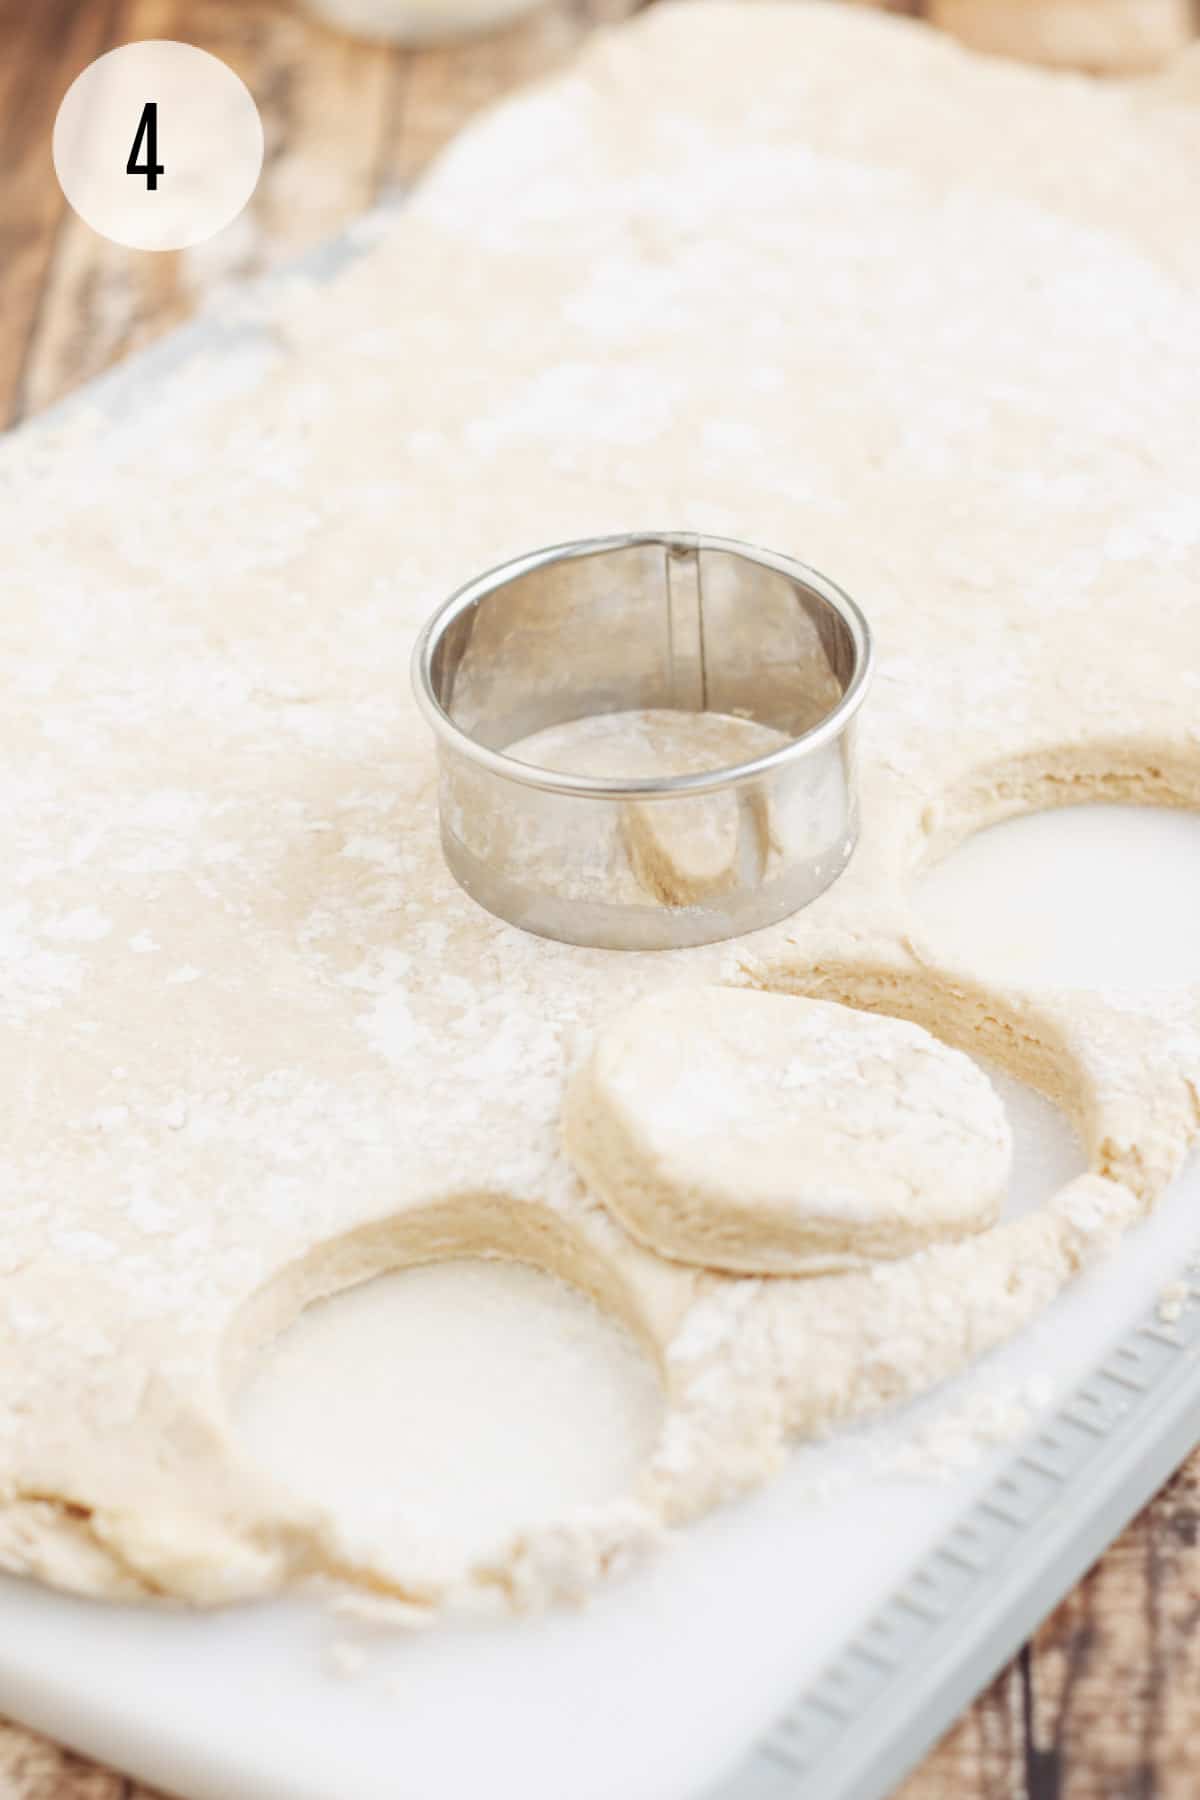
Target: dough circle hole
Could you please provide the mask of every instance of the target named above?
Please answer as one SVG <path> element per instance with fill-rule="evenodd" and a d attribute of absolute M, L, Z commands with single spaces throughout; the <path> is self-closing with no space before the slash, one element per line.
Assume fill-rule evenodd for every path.
<path fill-rule="evenodd" d="M 827 957 L 809 967 L 789 961 L 757 965 L 754 984 L 770 992 L 832 1001 L 856 1011 L 910 1021 L 970 1059 L 991 1083 L 1003 1106 L 1013 1140 L 1008 1187 L 999 1223 L 1036 1210 L 1092 1165 L 1095 1123 L 1087 1096 L 1087 1082 L 1073 1052 L 1052 1019 L 1031 1005 L 1015 1005 L 996 990 L 945 976 L 929 966 L 900 968 L 891 954 L 857 958 Z"/>
<path fill-rule="evenodd" d="M 1004 1106 L 1012 1134 L 1013 1156 L 1008 1189 L 1000 1223 L 1011 1220 L 1039 1209 L 1072 1180 L 1086 1172 L 1089 1163 L 1083 1145 L 1069 1118 L 1059 1107 L 1025 1083 L 991 1063 L 975 1058 L 996 1089 Z"/>
<path fill-rule="evenodd" d="M 990 979 L 1027 987 L 1140 988 L 1200 984 L 1200 812 L 1163 807 L 1097 803 L 1025 814 L 985 829 L 966 839 L 920 877 L 912 899 L 923 946 L 942 963 L 950 960 Z"/>
<path fill-rule="evenodd" d="M 576 1288 L 531 1266 L 504 1260 L 463 1258 L 392 1271 L 310 1304 L 244 1370 L 233 1400 L 235 1430 L 246 1454 L 297 1497 L 326 1507 L 344 1538 L 379 1563 L 411 1562 L 414 1550 L 449 1568 L 496 1547 L 524 1527 L 629 1493 L 655 1445 L 664 1409 L 658 1373 L 630 1331 Z"/>

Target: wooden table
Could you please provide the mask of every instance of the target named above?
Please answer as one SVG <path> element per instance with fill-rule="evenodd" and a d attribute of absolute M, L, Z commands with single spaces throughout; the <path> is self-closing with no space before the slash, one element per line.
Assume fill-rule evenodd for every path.
<path fill-rule="evenodd" d="M 517 29 L 454 49 L 399 53 L 342 39 L 273 0 L 0 0 L 0 424 L 30 415 L 183 319 L 217 287 L 275 266 L 334 230 L 382 194 L 403 190 L 455 130 L 487 100 L 561 62 L 589 30 L 634 10 L 639 0 L 565 0 Z M 1131 1528 L 899 1793 L 898 1800 L 1199 1800 L 1200 1778 L 1200 1462 L 1198 1456 Z M 240 71 L 260 101 L 269 145 L 260 191 L 243 222 L 210 247 L 178 256 L 134 256 L 96 239 L 67 209 L 50 166 L 47 141 L 58 102 L 77 70 L 114 43 L 142 37 L 179 37 L 214 51 Z M 0 1721 L 0 1800 L 154 1800 L 146 1791 Z M 919 10 L 920 0 L 892 0 L 898 10 Z"/>

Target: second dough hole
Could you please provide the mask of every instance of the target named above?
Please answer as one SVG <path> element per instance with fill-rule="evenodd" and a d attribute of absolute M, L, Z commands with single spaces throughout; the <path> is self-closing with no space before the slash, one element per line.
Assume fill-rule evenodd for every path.
<path fill-rule="evenodd" d="M 239 1393 L 236 1411 L 239 1439 L 258 1464 L 299 1495 L 329 1509 L 346 1538 L 383 1554 L 408 1552 L 419 1542 L 438 1563 L 457 1563 L 493 1548 L 518 1529 L 628 1492 L 654 1446 L 663 1403 L 657 1373 L 627 1330 L 575 1289 L 533 1268 L 504 1261 L 465 1259 L 392 1272 L 313 1304 L 265 1351 Z"/>
<path fill-rule="evenodd" d="M 1003 1102 L 1012 1134 L 1013 1155 L 1007 1195 L 1001 1217 L 1005 1221 L 1034 1211 L 1046 1204 L 1056 1192 L 1087 1171 L 1087 1157 L 1082 1142 L 1066 1114 L 1043 1095 L 991 1063 L 980 1063 Z"/>
<path fill-rule="evenodd" d="M 916 903 L 926 944 L 940 960 L 949 950 L 990 977 L 1024 985 L 1092 988 L 1171 986 L 1200 983 L 1200 814 L 1150 806 L 1093 804 L 1027 814 L 976 833 L 929 870 L 918 887 Z"/>

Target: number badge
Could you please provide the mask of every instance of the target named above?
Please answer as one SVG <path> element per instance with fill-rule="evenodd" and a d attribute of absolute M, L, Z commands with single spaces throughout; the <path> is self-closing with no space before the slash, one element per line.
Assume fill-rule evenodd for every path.
<path fill-rule="evenodd" d="M 120 245 L 141 250 L 175 251 L 211 238 L 234 220 L 252 197 L 261 172 L 264 145 L 261 119 L 249 89 L 225 62 L 194 46 L 170 40 L 148 40 L 120 46 L 97 59 L 76 78 L 61 103 L 54 127 L 53 156 L 60 184 L 73 210 L 97 232 Z"/>

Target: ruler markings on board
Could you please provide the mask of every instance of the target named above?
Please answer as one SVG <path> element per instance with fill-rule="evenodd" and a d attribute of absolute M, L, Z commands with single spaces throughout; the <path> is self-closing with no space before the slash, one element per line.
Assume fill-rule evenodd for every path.
<path fill-rule="evenodd" d="M 1103 1371 L 1108 1379 L 1114 1381 L 1133 1392 L 1144 1395 L 1148 1390 L 1146 1383 L 1133 1378 L 1126 1373 L 1119 1370 L 1110 1369 Z"/>
<path fill-rule="evenodd" d="M 739 1768 L 707 1800 L 885 1800 L 886 1795 L 1200 1438 L 1200 1296 L 1189 1289 L 1188 1302 L 1167 1330 L 1155 1311 L 1135 1324 L 1016 1451 L 1008 1464 L 826 1668 L 763 1736 Z"/>

